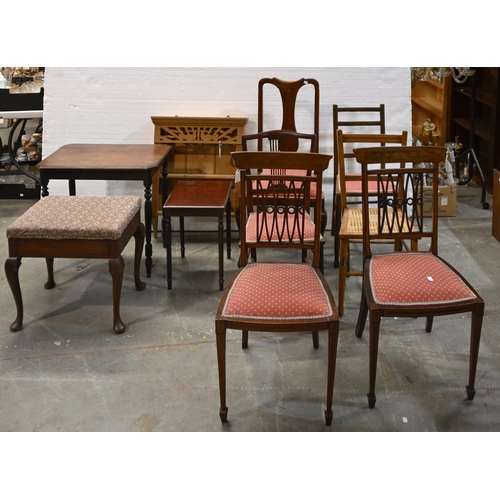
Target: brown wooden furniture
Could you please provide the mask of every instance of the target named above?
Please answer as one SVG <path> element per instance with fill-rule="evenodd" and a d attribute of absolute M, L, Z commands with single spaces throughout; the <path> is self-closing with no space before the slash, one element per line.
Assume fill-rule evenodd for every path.
<path fill-rule="evenodd" d="M 257 132 L 262 132 L 266 129 L 264 126 L 264 117 L 265 115 L 264 108 L 267 101 L 265 94 L 266 93 L 265 86 L 269 85 L 275 88 L 279 91 L 281 97 L 282 111 L 282 122 L 281 129 L 291 131 L 297 132 L 295 120 L 295 113 L 297 100 L 300 90 L 305 86 L 311 85 L 313 90 L 313 106 L 311 110 L 313 118 L 313 128 L 312 133 L 319 137 L 319 104 L 320 100 L 319 83 L 316 79 L 304 78 L 294 81 L 286 81 L 273 77 L 275 78 L 262 78 L 258 84 L 258 115 Z M 297 150 L 297 146 L 294 147 L 290 143 L 287 149 L 290 151 Z M 317 142 L 315 152 L 319 152 L 319 143 Z"/>
<path fill-rule="evenodd" d="M 55 287 L 53 267 L 55 258 L 109 259 L 109 271 L 112 277 L 113 295 L 113 328 L 116 333 L 123 333 L 126 328 L 120 317 L 120 299 L 124 266 L 124 261 L 121 254 L 131 237 L 135 238 L 134 276 L 136 290 L 143 290 L 146 285 L 140 279 L 139 273 L 145 229 L 140 219 L 141 199 L 135 196 L 103 197 L 50 196 L 40 200 L 7 228 L 9 255 L 5 263 L 6 276 L 15 300 L 18 315 L 10 327 L 14 332 L 22 328 L 23 316 L 23 304 L 19 278 L 19 270 L 23 257 L 32 257 L 45 258 L 47 263 L 48 277 L 45 288 L 50 289 Z"/>
<path fill-rule="evenodd" d="M 147 278 L 151 276 L 152 263 L 151 220 L 152 213 L 151 190 L 154 175 L 160 172 L 161 168 L 166 172 L 167 155 L 170 149 L 168 145 L 124 144 L 117 145 L 105 144 L 69 144 L 61 147 L 38 164 L 43 197 L 49 194 L 48 185 L 50 179 L 69 179 L 69 195 L 76 195 L 76 180 L 133 180 L 142 181 L 145 189 L 145 226 L 146 230 L 145 261 L 147 273 Z"/>
<path fill-rule="evenodd" d="M 311 183 L 316 182 L 320 191 L 323 173 L 328 167 L 331 156 L 317 153 L 275 152 L 234 152 L 233 160 L 241 175 L 240 192 L 242 214 L 240 268 L 224 292 L 215 319 L 220 395 L 220 407 L 219 414 L 222 422 L 227 422 L 226 389 L 226 329 L 242 329 L 242 348 L 248 348 L 248 330 L 274 332 L 296 332 L 313 331 L 313 347 L 319 347 L 318 330 L 328 330 L 328 357 L 327 398 L 325 416 L 326 425 L 330 425 L 333 417 L 332 405 L 339 321 L 333 297 L 327 282 L 319 270 L 320 242 L 321 201 L 318 196 L 315 201 L 314 218 L 312 222 L 307 211 L 310 201 Z M 248 263 L 247 258 L 250 247 L 273 249 L 286 245 L 301 251 L 305 248 L 312 248 L 312 264 L 279 260 L 272 256 L 269 262 Z M 247 222 L 256 226 L 257 241 L 251 243 L 246 236 Z M 253 168 L 269 170 L 274 174 L 250 174 Z M 289 172 L 298 169 L 306 170 L 311 175 L 297 175 Z M 270 251 L 273 256 L 282 253 Z"/>
<path fill-rule="evenodd" d="M 360 166 L 354 159 L 353 146 L 396 144 L 407 146 L 407 132 L 405 131 L 400 134 L 345 134 L 340 128 L 337 132 L 337 149 L 339 171 L 338 182 L 340 197 L 340 204 L 337 211 L 341 214 L 341 226 L 338 233 L 339 247 L 339 288 L 338 305 L 339 315 L 343 317 L 346 278 L 352 276 L 363 276 L 362 270 L 352 270 L 350 264 L 350 243 L 361 243 L 363 234 L 362 211 L 360 204 L 360 198 L 362 187 Z M 370 208 L 369 213 L 371 226 L 376 220 L 377 208 Z M 417 240 L 412 240 L 412 250 L 418 250 Z M 369 184 L 372 191 L 376 194 L 376 186 Z M 351 164 L 347 165 L 346 159 L 351 159 Z M 394 239 L 389 243 L 394 244 Z"/>
<path fill-rule="evenodd" d="M 492 235 L 500 242 L 500 170 L 494 170 L 493 179 L 493 195 L 492 218 Z"/>
<path fill-rule="evenodd" d="M 443 146 L 449 139 L 450 97 L 450 90 L 453 79 L 450 77 L 444 79 L 442 83 L 427 76 L 426 81 L 419 81 L 413 76 L 411 97 L 412 105 L 412 133 L 414 138 L 421 140 L 422 144 L 427 145 L 435 145 Z M 436 125 L 436 129 L 431 132 L 432 140 L 428 132 L 422 131 L 422 126 L 428 119 Z"/>
<path fill-rule="evenodd" d="M 337 141 L 337 130 L 341 129 L 346 133 L 365 133 L 368 126 L 369 132 L 385 134 L 385 105 L 381 103 L 378 107 L 346 106 L 340 106 L 334 103 L 333 108 L 333 166 L 334 170 L 333 183 L 332 227 L 331 233 L 334 238 L 334 267 L 339 267 L 339 255 L 340 243 L 338 238 L 342 217 L 342 210 L 339 209 L 340 205 L 340 193 L 338 182 L 339 163 Z M 346 158 L 354 158 L 352 151 L 344 153 Z"/>
<path fill-rule="evenodd" d="M 243 151 L 248 151 L 251 144 L 257 142 L 259 151 L 292 151 L 303 150 L 311 152 L 316 152 L 317 136 L 314 134 L 306 134 L 282 130 L 274 130 L 253 134 L 244 134 L 242 137 L 242 143 Z M 321 237 L 320 271 L 324 271 L 323 249 L 325 241 L 323 237 Z M 314 206 L 314 202 L 317 194 L 316 191 L 317 186 L 314 182 L 311 186 L 311 205 Z M 269 169 L 263 170 L 257 168 L 258 173 L 270 174 L 272 173 Z M 256 261 L 256 249 L 254 246 L 251 251 L 252 253 L 252 260 Z M 294 173 L 298 175 L 305 175 L 309 172 L 302 170 L 298 170 Z M 236 214 L 236 218 L 238 222 L 238 228 L 240 223 L 240 211 L 238 210 Z M 327 223 L 322 215 L 322 220 L 321 235 L 324 231 L 323 223 Z M 253 240 L 256 237 L 252 236 Z"/>
<path fill-rule="evenodd" d="M 257 119 L 258 133 L 263 133 L 266 129 L 265 125 L 266 113 L 274 119 L 278 115 L 275 108 L 276 100 L 268 98 L 279 91 L 281 101 L 281 131 L 297 132 L 296 117 L 297 101 L 305 96 L 307 103 L 300 101 L 300 108 L 309 110 L 313 119 L 312 128 L 307 134 L 316 136 L 316 143 L 311 145 L 311 152 L 319 152 L 319 110 L 320 96 L 319 83 L 316 79 L 304 78 L 294 81 L 285 81 L 274 77 L 261 79 L 258 84 L 258 115 Z M 281 151 L 298 151 L 301 138 L 297 136 L 277 141 L 270 139 L 274 144 L 274 151 L 277 145 Z M 324 195 L 322 192 L 322 216 L 321 235 L 325 232 L 327 221 L 327 214 L 324 201 Z M 262 151 L 267 150 L 263 146 L 264 137 L 259 137 L 257 150 Z M 312 107 L 310 100 L 312 90 Z"/>
<path fill-rule="evenodd" d="M 482 186 L 484 176 L 484 188 L 491 194 L 493 190 L 493 171 L 500 168 L 500 146 L 498 140 L 500 132 L 500 68 L 490 67 L 484 68 L 475 68 L 476 74 L 461 85 L 449 78 L 451 87 L 449 102 L 449 141 L 455 141 L 457 137 L 463 148 L 459 154 L 463 154 L 469 149 L 473 149 L 480 167 L 481 173 L 476 169 L 469 172 L 470 176 Z M 466 168 L 470 170 L 468 155 L 464 154 L 462 171 Z M 485 209 L 490 207 L 484 202 L 485 197 L 483 192 L 482 202 Z"/>
<path fill-rule="evenodd" d="M 356 160 L 362 164 L 363 188 L 363 234 L 365 260 L 363 282 L 363 292 L 356 330 L 357 338 L 362 335 L 367 316 L 370 318 L 369 381 L 368 403 L 371 409 L 376 403 L 375 386 L 380 325 L 382 317 L 426 317 L 426 332 L 431 332 L 434 316 L 472 313 L 470 349 L 469 382 L 466 390 L 468 399 L 473 400 L 475 393 L 474 387 L 484 308 L 483 300 L 466 280 L 444 260 L 438 257 L 438 215 L 437 211 L 438 183 L 438 164 L 445 159 L 446 147 L 387 147 L 355 149 Z M 429 251 L 376 254 L 372 253 L 372 243 L 382 239 L 393 238 L 406 239 L 415 237 L 424 238 L 429 242 Z M 434 200 L 432 218 L 424 222 L 422 211 L 424 178 L 430 174 L 433 180 L 432 187 Z M 369 226 L 369 198 L 371 191 L 369 184 L 372 180 L 377 182 L 378 214 L 375 232 Z M 385 163 L 386 169 L 369 167 Z M 414 169 L 414 164 L 426 165 Z M 405 163 L 407 168 L 401 168 L 401 162 Z"/>
<path fill-rule="evenodd" d="M 167 271 L 168 289 L 172 289 L 172 257 L 171 242 L 172 238 L 171 217 L 178 216 L 180 221 L 180 235 L 181 259 L 185 257 L 184 222 L 184 217 L 188 216 L 195 217 L 218 217 L 218 244 L 219 266 L 219 289 L 223 290 L 223 231 L 224 227 L 223 218 L 226 212 L 227 248 L 227 259 L 231 258 L 231 202 L 230 197 L 233 183 L 229 181 L 178 181 L 164 205 L 163 210 L 162 229 L 167 257 Z"/>
<path fill-rule="evenodd" d="M 161 178 L 157 176 L 153 190 L 153 226 L 154 236 L 157 237 L 158 218 L 162 213 L 162 208 L 168 196 L 179 179 L 208 181 L 213 180 L 224 180 L 233 182 L 233 189 L 231 195 L 231 205 L 233 210 L 237 209 L 238 201 L 235 190 L 234 168 L 231 164 L 231 152 L 241 150 L 242 135 L 248 119 L 235 117 L 192 117 L 170 116 L 152 116 L 151 119 L 155 126 L 154 135 L 154 144 L 168 144 L 171 148 L 168 158 L 168 172 L 159 185 Z"/>
<path fill-rule="evenodd" d="M 317 142 L 318 138 L 316 134 L 309 134 L 283 130 L 280 129 L 261 132 L 253 134 L 246 134 L 242 135 L 242 150 L 245 151 L 255 150 L 260 151 L 281 151 L 286 152 L 302 151 L 317 152 Z M 257 147 L 252 148 L 251 143 L 257 140 Z"/>

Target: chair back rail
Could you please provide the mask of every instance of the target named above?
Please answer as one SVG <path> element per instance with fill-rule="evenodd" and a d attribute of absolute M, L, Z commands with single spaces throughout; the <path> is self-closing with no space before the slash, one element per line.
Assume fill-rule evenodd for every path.
<path fill-rule="evenodd" d="M 289 248 L 311 249 L 313 253 L 313 266 L 318 268 L 320 251 L 321 197 L 311 198 L 312 185 L 317 192 L 321 192 L 323 173 L 328 167 L 332 156 L 316 153 L 244 151 L 232 153 L 234 163 L 240 174 L 240 195 L 241 199 L 240 242 L 241 247 L 240 266 L 246 265 L 248 250 L 252 248 L 285 246 Z M 247 231 L 247 224 L 251 217 L 255 228 L 256 239 L 249 242 Z M 266 169 L 266 174 L 255 173 L 260 169 Z"/>
<path fill-rule="evenodd" d="M 371 242 L 382 239 L 430 238 L 429 251 L 437 255 L 438 208 L 436 203 L 433 204 L 430 224 L 424 224 L 423 213 L 424 188 L 426 179 L 432 179 L 433 199 L 437 199 L 439 163 L 443 161 L 447 148 L 439 147 L 414 147 L 410 146 L 396 147 L 386 146 L 384 147 L 355 149 L 355 157 L 362 166 L 362 197 L 364 254 L 368 257 L 372 256 Z M 369 231 L 368 215 L 371 199 L 376 198 L 378 212 L 377 229 Z M 398 168 L 388 168 L 389 164 L 398 164 Z M 385 168 L 373 168 L 373 166 L 383 164 Z M 373 188 L 374 182 L 377 186 L 375 194 Z"/>

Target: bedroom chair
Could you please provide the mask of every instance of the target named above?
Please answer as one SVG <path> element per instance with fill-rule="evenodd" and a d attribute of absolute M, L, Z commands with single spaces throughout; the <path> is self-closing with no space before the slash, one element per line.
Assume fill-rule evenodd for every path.
<path fill-rule="evenodd" d="M 312 332 L 314 349 L 319 347 L 318 330 L 328 330 L 327 389 L 325 419 L 326 425 L 332 425 L 332 402 L 338 337 L 339 321 L 333 297 L 327 282 L 319 269 L 320 253 L 320 198 L 315 199 L 314 220 L 309 216 L 311 184 L 317 183 L 317 190 L 321 189 L 323 172 L 328 168 L 331 156 L 316 153 L 278 152 L 233 152 L 233 160 L 240 173 L 241 219 L 241 243 L 240 268 L 227 286 L 216 314 L 215 323 L 220 395 L 220 405 L 219 414 L 222 422 L 226 422 L 228 410 L 226 403 L 226 329 L 242 329 L 242 348 L 248 348 L 248 331 L 281 332 Z M 288 257 L 284 258 L 281 250 L 283 246 L 300 251 L 307 249 L 313 252 L 311 262 L 295 262 Z M 250 248 L 266 249 L 266 256 L 272 256 L 267 262 L 247 262 Z M 246 236 L 248 226 L 254 226 L 255 241 L 251 241 Z M 252 173 L 254 169 L 271 170 L 271 175 Z M 296 170 L 303 170 L 310 175 L 296 175 Z"/>
<path fill-rule="evenodd" d="M 363 292 L 356 330 L 356 337 L 361 337 L 368 316 L 370 333 L 369 344 L 369 388 L 368 397 L 369 407 L 373 408 L 376 402 L 375 387 L 381 318 L 426 317 L 426 331 L 430 334 L 435 316 L 471 313 L 471 326 L 469 380 L 466 388 L 467 400 L 473 400 L 475 393 L 474 387 L 484 308 L 484 301 L 468 282 L 449 264 L 438 255 L 438 163 L 445 161 L 446 147 L 389 147 L 355 149 L 356 160 L 362 164 L 362 185 L 364 262 Z M 371 244 L 387 237 L 403 239 L 416 236 L 429 242 L 429 250 L 414 252 L 395 252 L 375 254 Z M 372 193 L 368 182 L 377 182 L 378 213 L 375 232 L 369 226 L 369 198 Z M 423 220 L 424 178 L 432 177 L 431 187 L 433 198 L 432 218 Z M 386 169 L 369 169 L 372 165 L 386 164 Z M 391 163 L 398 164 L 396 168 L 388 168 Z M 406 163 L 406 168 L 399 167 L 401 162 Z"/>

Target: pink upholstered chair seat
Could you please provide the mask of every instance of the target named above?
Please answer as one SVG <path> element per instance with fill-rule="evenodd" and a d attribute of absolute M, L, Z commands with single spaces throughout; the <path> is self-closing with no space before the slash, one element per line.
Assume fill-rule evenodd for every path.
<path fill-rule="evenodd" d="M 298 176 L 302 176 L 306 175 L 306 171 L 304 170 L 287 170 L 287 175 Z M 315 183 L 311 183 L 310 194 L 311 198 L 315 198 L 316 196 L 317 191 L 317 187 Z M 272 175 L 271 169 L 263 169 L 262 171 L 262 175 Z M 265 188 L 265 184 L 263 184 L 264 190 Z M 255 184 L 254 187 L 255 189 Z"/>
<path fill-rule="evenodd" d="M 315 319 L 326 318 L 332 315 L 331 305 L 323 285 L 315 271 L 309 264 L 283 263 L 250 263 L 243 269 L 229 290 L 222 317 L 230 319 L 239 318 L 273 320 L 282 320 Z"/>
<path fill-rule="evenodd" d="M 286 218 L 282 215 L 278 214 L 275 219 L 274 214 L 266 214 L 265 220 L 262 214 L 258 214 L 253 211 L 248 217 L 246 229 L 246 239 L 247 243 L 258 243 L 257 232 L 260 233 L 259 241 L 300 243 L 299 233 L 302 229 L 302 218 L 298 216 L 295 227 L 293 221 L 290 217 Z M 303 241 L 311 244 L 314 240 L 314 223 L 309 214 L 305 211 L 304 218 L 304 236 Z M 301 225 L 300 229 L 297 225 Z M 323 236 L 320 240 L 323 241 Z"/>
<path fill-rule="evenodd" d="M 345 184 L 346 188 L 346 192 L 351 194 L 354 193 L 359 193 L 360 197 L 361 196 L 362 188 L 362 184 L 360 180 L 346 180 Z M 377 192 L 377 181 L 368 181 L 368 190 L 371 192 Z"/>
<path fill-rule="evenodd" d="M 370 262 L 370 282 L 373 295 L 376 302 L 382 305 L 413 305 L 417 306 L 438 305 L 463 301 L 476 300 L 476 296 L 464 282 L 446 265 L 438 258 L 431 253 L 425 252 L 418 253 L 412 252 L 374 255 Z"/>

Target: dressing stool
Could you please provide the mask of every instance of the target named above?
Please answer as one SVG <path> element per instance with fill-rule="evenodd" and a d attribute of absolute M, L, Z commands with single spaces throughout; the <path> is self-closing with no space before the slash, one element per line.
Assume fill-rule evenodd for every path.
<path fill-rule="evenodd" d="M 5 263 L 5 273 L 16 303 L 17 317 L 10 327 L 13 332 L 22 329 L 23 313 L 23 303 L 19 280 L 19 270 L 22 257 L 37 257 L 46 259 L 48 279 L 44 286 L 47 290 L 55 287 L 53 271 L 54 258 L 70 258 L 109 259 L 109 271 L 112 277 L 113 301 L 113 328 L 116 333 L 123 333 L 126 328 L 120 317 L 120 299 L 124 267 L 122 252 L 133 235 L 135 242 L 134 272 L 135 288 L 141 291 L 147 285 L 140 280 L 139 271 L 145 236 L 145 228 L 140 219 L 141 198 L 134 196 L 103 196 L 99 197 L 57 196 L 46 196 L 36 203 L 5 230 L 8 239 L 9 255 Z"/>

